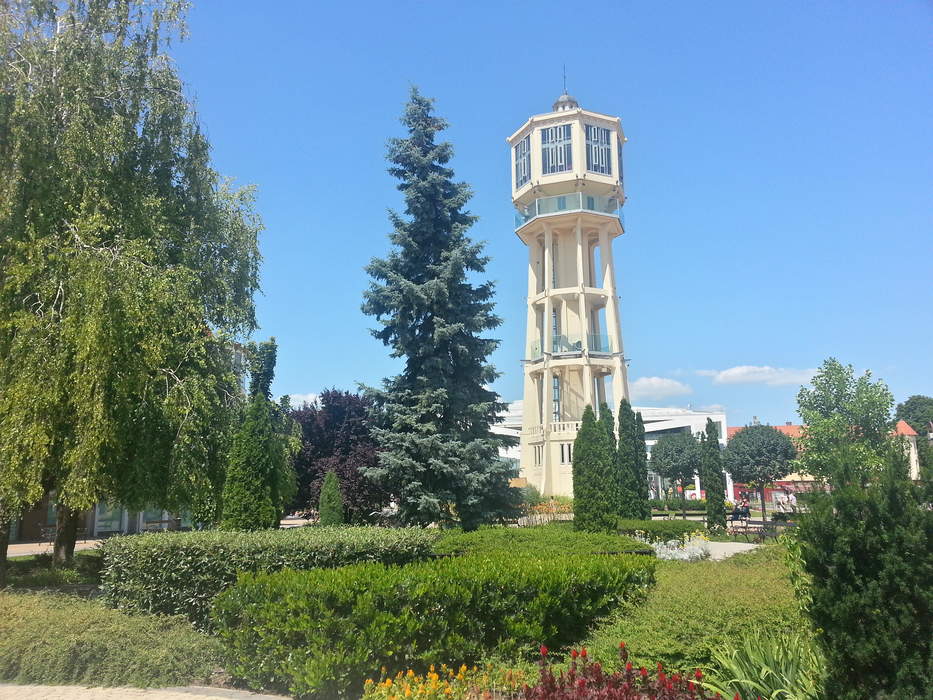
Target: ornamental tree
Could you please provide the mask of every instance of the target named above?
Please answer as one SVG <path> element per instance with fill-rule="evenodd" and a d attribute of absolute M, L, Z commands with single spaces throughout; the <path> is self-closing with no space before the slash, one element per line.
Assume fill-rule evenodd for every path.
<path fill-rule="evenodd" d="M 579 531 L 612 532 L 617 528 L 619 513 L 618 495 L 619 483 L 616 466 L 616 455 L 604 421 L 596 419 L 592 407 L 587 406 L 584 410 L 579 430 L 573 446 L 572 467 L 574 498 L 574 528 Z M 603 416 L 610 413 L 607 406 L 603 406 L 601 412 Z"/>
<path fill-rule="evenodd" d="M 505 406 L 489 386 L 499 374 L 487 359 L 500 342 L 483 335 L 501 325 L 493 310 L 494 283 L 470 280 L 483 275 L 488 260 L 481 244 L 471 241 L 466 232 L 476 219 L 464 209 L 471 195 L 468 184 L 453 181 L 454 172 L 447 166 L 453 154 L 451 144 L 434 140 L 447 123 L 433 114 L 432 102 L 413 88 L 402 118 L 409 137 L 392 139 L 388 146 L 389 172 L 401 181 L 397 188 L 404 194 L 405 214 L 391 213 L 393 249 L 386 258 L 373 259 L 366 269 L 373 281 L 364 295 L 363 312 L 376 318 L 381 326 L 372 333 L 391 349 L 391 356 L 405 359 L 402 372 L 368 393 L 374 403 L 374 435 L 381 448 L 378 465 L 364 469 L 364 474 L 396 497 L 403 522 L 422 524 L 457 520 L 467 531 L 494 517 L 503 492 L 508 492 L 511 471 L 498 460 L 499 447 L 514 441 L 490 431 Z"/>
<path fill-rule="evenodd" d="M 787 435 L 768 425 L 753 425 L 745 427 L 731 439 L 723 455 L 723 461 L 735 481 L 745 483 L 757 488 L 762 502 L 763 519 L 766 511 L 764 490 L 766 486 L 788 474 L 791 470 L 791 461 L 796 457 L 796 450 L 791 440 Z"/>
<path fill-rule="evenodd" d="M 318 504 L 319 521 L 322 526 L 330 526 L 341 525 L 345 523 L 344 501 L 340 489 L 338 478 L 334 472 L 328 472 L 325 477 L 320 492 Z"/>
<path fill-rule="evenodd" d="M 688 483 L 692 482 L 701 465 L 701 452 L 695 438 L 690 433 L 676 433 L 661 436 L 652 448 L 650 463 L 652 470 L 664 478 L 676 483 L 680 488 L 683 513 L 683 518 L 686 519 L 686 497 L 685 488 Z"/>
<path fill-rule="evenodd" d="M 726 484 L 722 464 L 721 448 L 718 437 L 718 430 L 715 422 L 708 418 L 706 424 L 706 429 L 701 438 L 701 464 L 700 469 L 701 479 L 706 489 L 706 519 L 708 528 L 713 530 L 726 528 L 726 518 L 724 496 Z"/>
<path fill-rule="evenodd" d="M 0 512 L 15 514 L 53 490 L 59 514 L 54 556 L 58 563 L 72 558 L 78 513 L 105 499 L 133 508 L 192 509 L 197 520 L 214 519 L 238 394 L 228 337 L 247 333 L 255 326 L 253 296 L 258 286 L 258 223 L 250 190 L 234 190 L 210 167 L 210 148 L 167 51 L 168 41 L 184 33 L 183 3 L 172 0 L 64 0 L 60 2 L 4 3 L 0 17 L 0 293 Z"/>
<path fill-rule="evenodd" d="M 651 519 L 650 507 L 648 499 L 647 458 L 644 436 L 644 428 L 640 413 L 636 415 L 628 401 L 623 398 L 619 410 L 618 429 L 619 433 L 616 454 L 616 467 L 620 485 L 619 513 L 623 518 L 634 519 Z"/>

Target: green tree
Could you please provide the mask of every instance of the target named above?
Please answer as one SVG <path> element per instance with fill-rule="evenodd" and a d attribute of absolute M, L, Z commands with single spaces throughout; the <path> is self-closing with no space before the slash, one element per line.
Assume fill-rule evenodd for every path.
<path fill-rule="evenodd" d="M 483 246 L 470 240 L 466 232 L 476 219 L 463 209 L 472 194 L 467 184 L 453 181 L 451 144 L 434 140 L 447 123 L 432 113 L 432 102 L 413 88 L 402 119 L 409 137 L 389 141 L 390 173 L 399 179 L 406 206 L 404 215 L 391 213 L 393 249 L 386 258 L 372 260 L 367 269 L 373 281 L 364 296 L 363 312 L 376 317 L 382 326 L 372 333 L 406 362 L 400 375 L 384 381 L 382 390 L 369 390 L 374 402 L 374 434 L 381 447 L 378 466 L 365 469 L 365 474 L 396 496 L 403 522 L 425 524 L 456 519 L 468 530 L 494 517 L 503 492 L 508 492 L 510 469 L 498 459 L 498 447 L 513 441 L 491 432 L 490 426 L 500 421 L 499 413 L 504 407 L 496 393 L 487 388 L 499 374 L 487 360 L 499 341 L 482 336 L 502 323 L 493 312 L 493 283 L 472 284 L 470 277 L 481 275 L 489 259 L 482 254 Z"/>
<path fill-rule="evenodd" d="M 620 484 L 619 513 L 623 518 L 636 519 L 650 519 L 650 506 L 648 501 L 647 458 L 644 436 L 644 427 L 640 413 L 636 415 L 628 401 L 624 398 L 619 407 L 618 430 L 619 434 L 616 455 L 616 468 Z"/>
<path fill-rule="evenodd" d="M 326 526 L 343 525 L 345 521 L 344 502 L 339 486 L 339 480 L 334 472 L 327 472 L 320 493 L 318 507 L 320 524 Z"/>
<path fill-rule="evenodd" d="M 920 435 L 924 437 L 933 430 L 931 426 L 933 422 L 933 397 L 921 395 L 914 395 L 896 406 L 895 413 L 895 420 L 904 420 Z"/>
<path fill-rule="evenodd" d="M 117 501 L 132 509 L 157 506 L 172 510 L 192 509 L 199 520 L 213 520 L 222 483 L 236 393 L 228 336 L 247 333 L 255 326 L 253 295 L 258 286 L 258 224 L 249 190 L 234 190 L 211 168 L 208 144 L 165 47 L 183 31 L 183 3 L 170 0 L 64 0 L 60 2 L 4 3 L 0 18 L 0 482 L 0 509 L 14 514 L 54 490 L 59 516 L 54 559 L 67 562 L 73 553 L 78 513 L 102 500 Z"/>
<path fill-rule="evenodd" d="M 891 444 L 885 454 L 880 470 L 872 466 L 868 483 L 863 482 L 861 469 L 850 465 L 830 465 L 829 491 L 813 493 L 809 513 L 803 514 L 797 535 L 804 572 L 810 577 L 805 606 L 827 660 L 826 696 L 840 699 L 927 697 L 933 665 L 933 590 L 933 514 L 925 504 L 921 489 L 908 480 L 904 451 Z M 851 457 L 834 450 L 823 462 Z"/>
<path fill-rule="evenodd" d="M 616 472 L 615 451 L 604 421 L 596 419 L 592 407 L 588 406 L 584 409 L 580 428 L 573 446 L 572 467 L 574 498 L 574 526 L 577 531 L 612 532 L 617 528 L 619 515 L 618 500 L 619 481 Z M 605 405 L 602 410 L 603 416 L 610 413 Z"/>
<path fill-rule="evenodd" d="M 294 454 L 300 442 L 294 421 L 290 418 L 287 398 L 279 406 L 270 401 L 271 384 L 274 374 L 277 350 L 275 339 L 258 344 L 250 344 L 248 351 L 250 370 L 250 393 L 244 418 L 234 437 L 223 492 L 223 511 L 221 527 L 232 530 L 251 530 L 277 527 L 285 504 L 291 501 L 297 488 L 293 465 Z"/>
<path fill-rule="evenodd" d="M 678 485 L 680 489 L 683 513 L 683 518 L 686 519 L 686 497 L 685 488 L 687 484 L 693 481 L 694 475 L 698 473 L 701 466 L 701 454 L 700 447 L 695 438 L 689 433 L 676 433 L 661 436 L 651 450 L 650 466 L 654 472 Z"/>
<path fill-rule="evenodd" d="M 726 484 L 722 464 L 722 455 L 716 423 L 707 418 L 705 434 L 701 438 L 701 465 L 700 472 L 702 482 L 705 486 L 707 508 L 706 513 L 707 527 L 713 530 L 723 530 L 726 526 L 726 518 L 724 496 Z"/>
<path fill-rule="evenodd" d="M 731 439 L 723 454 L 723 461 L 734 480 L 757 488 L 762 504 L 763 518 L 766 514 L 765 497 L 765 488 L 774 481 L 788 474 L 791 470 L 791 463 L 797 454 L 791 438 L 769 425 L 751 425 L 743 428 Z"/>
<path fill-rule="evenodd" d="M 804 423 L 803 435 L 800 440 L 800 456 L 797 469 L 815 476 L 827 478 L 833 468 L 858 469 L 867 483 L 873 470 L 882 466 L 889 443 L 892 429 L 891 411 L 894 403 L 892 394 L 883 381 L 871 382 L 871 373 L 867 371 L 857 378 L 851 365 L 844 366 L 836 359 L 830 358 L 825 361 L 812 380 L 811 387 L 802 387 L 798 394 L 798 411 Z"/>

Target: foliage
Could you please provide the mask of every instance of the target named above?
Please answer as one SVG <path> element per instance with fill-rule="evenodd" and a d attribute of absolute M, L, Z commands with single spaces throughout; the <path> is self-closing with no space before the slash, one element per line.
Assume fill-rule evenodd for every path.
<path fill-rule="evenodd" d="M 580 428 L 573 444 L 572 471 L 574 494 L 574 526 L 577 530 L 595 532 L 612 532 L 617 515 L 620 485 L 615 465 L 614 442 L 611 431 L 611 420 L 607 429 L 605 419 L 597 421 L 591 406 L 584 409 Z M 602 416 L 610 415 L 608 408 L 604 406 L 601 410 Z"/>
<path fill-rule="evenodd" d="M 650 464 L 652 471 L 667 479 L 675 482 L 681 487 L 682 499 L 681 507 L 686 508 L 685 497 L 685 488 L 693 479 L 695 474 L 700 471 L 702 454 L 699 445 L 694 437 L 687 433 L 676 433 L 661 436 L 652 448 Z"/>
<path fill-rule="evenodd" d="M 660 561 L 657 566 L 657 585 L 650 592 L 644 604 L 623 606 L 589 635 L 583 643 L 590 649 L 593 658 L 609 668 L 617 669 L 617 641 L 624 638 L 633 650 L 633 663 L 649 665 L 659 661 L 671 669 L 690 670 L 696 667 L 709 668 L 713 662 L 713 653 L 753 629 L 766 627 L 778 634 L 785 631 L 796 631 L 807 625 L 800 616 L 789 585 L 780 546 L 768 545 L 747 554 L 739 554 L 725 560 L 692 562 Z"/>
<path fill-rule="evenodd" d="M 521 488 L 522 494 L 522 501 L 526 509 L 529 510 L 546 502 L 544 498 L 536 487 L 530 484 L 529 484 Z"/>
<path fill-rule="evenodd" d="M 472 242 L 466 232 L 476 219 L 463 209 L 471 195 L 468 184 L 453 182 L 453 171 L 447 167 L 453 152 L 449 142 L 435 143 L 435 136 L 448 125 L 433 114 L 432 101 L 413 88 L 402 119 L 409 137 L 389 141 L 390 173 L 401 181 L 397 188 L 405 195 L 405 216 L 391 212 L 393 250 L 384 259 L 373 259 L 366 269 L 373 281 L 364 296 L 363 311 L 382 325 L 372 333 L 392 350 L 392 356 L 405 358 L 402 374 L 386 380 L 382 390 L 371 390 L 378 426 L 373 432 L 382 450 L 377 467 L 365 468 L 363 473 L 395 496 L 404 522 L 423 524 L 456 520 L 467 530 L 501 516 L 503 493 L 508 494 L 512 467 L 498 458 L 498 448 L 513 441 L 490 432 L 504 406 L 496 393 L 487 388 L 499 374 L 487 361 L 499 341 L 481 336 L 502 323 L 493 312 L 494 283 L 486 281 L 474 286 L 469 277 L 482 275 L 488 260 L 481 244 Z"/>
<path fill-rule="evenodd" d="M 364 561 L 374 561 L 386 564 L 403 564 L 429 556 L 438 534 L 418 529 L 393 529 L 368 527 L 330 528 L 311 527 L 274 531 L 238 532 L 210 531 L 179 533 L 156 533 L 110 538 L 101 544 L 104 560 L 102 579 L 103 597 L 110 606 L 130 611 L 186 616 L 197 625 L 206 625 L 210 604 L 218 593 L 235 582 L 237 573 L 243 571 L 274 571 L 282 568 L 305 569 L 320 567 L 336 567 Z"/>
<path fill-rule="evenodd" d="M 897 405 L 895 411 L 895 420 L 905 420 L 920 436 L 925 436 L 932 430 L 930 426 L 933 421 L 933 397 L 922 395 L 913 395 L 903 402 Z"/>
<path fill-rule="evenodd" d="M 673 540 L 685 541 L 698 533 L 703 534 L 705 530 L 704 524 L 698 521 L 676 520 L 646 520 L 620 519 L 617 524 L 617 529 L 620 534 L 642 537 L 657 542 L 666 542 Z"/>
<path fill-rule="evenodd" d="M 378 466 L 377 445 L 371 432 L 370 419 L 371 402 L 367 397 L 335 389 L 322 391 L 315 402 L 303 404 L 292 411 L 291 416 L 301 427 L 301 447 L 295 458 L 295 468 L 299 481 L 298 494 L 293 505 L 297 508 L 309 508 L 318 503 L 325 475 L 329 472 L 335 473 L 338 478 L 348 521 L 357 524 L 372 522 L 374 513 L 379 511 L 389 503 L 389 495 L 370 479 L 363 475 L 363 471 Z"/>
<path fill-rule="evenodd" d="M 892 428 L 891 411 L 894 402 L 892 394 L 883 381 L 872 382 L 869 370 L 856 379 L 852 365 L 843 366 L 837 359 L 828 358 L 811 381 L 812 388 L 803 387 L 798 394 L 798 411 L 805 425 L 800 442 L 799 469 L 818 477 L 827 478 L 833 468 L 856 468 L 864 484 L 870 477 L 871 472 L 881 468 Z M 847 475 L 845 479 L 850 480 L 854 475 Z"/>
<path fill-rule="evenodd" d="M 733 436 L 723 454 L 723 460 L 734 481 L 751 485 L 758 488 L 764 510 L 765 505 L 764 490 L 767 485 L 789 473 L 791 469 L 791 462 L 797 454 L 792 441 L 787 435 L 768 425 L 753 425 L 745 427 Z"/>
<path fill-rule="evenodd" d="M 325 477 L 320 493 L 318 508 L 320 521 L 320 525 L 325 526 L 341 525 L 345 523 L 344 510 L 344 504 L 340 489 L 338 480 L 334 472 L 329 472 Z"/>
<path fill-rule="evenodd" d="M 228 670 L 254 687 L 287 690 L 293 694 L 320 697 L 358 697 L 365 679 L 384 667 L 389 670 L 410 668 L 423 673 L 432 663 L 460 661 L 470 664 L 494 649 L 508 654 L 527 655 L 541 643 L 559 647 L 579 638 L 594 621 L 628 599 L 641 596 L 653 579 L 654 559 L 636 556 L 574 556 L 542 558 L 514 557 L 508 554 L 456 557 L 398 567 L 368 564 L 325 570 L 242 575 L 235 586 L 218 596 L 213 617 L 229 653 Z"/>
<path fill-rule="evenodd" d="M 722 457 L 716 424 L 708 417 L 705 432 L 701 439 L 701 480 L 706 490 L 706 518 L 707 528 L 713 531 L 726 529 L 726 514 L 724 506 L 726 482 L 722 464 Z"/>
<path fill-rule="evenodd" d="M 61 513 L 73 514 L 102 500 L 118 501 L 132 509 L 157 505 L 173 511 L 193 509 L 198 520 L 214 519 L 237 390 L 228 337 L 248 332 L 255 326 L 253 295 L 258 288 L 258 223 L 250 190 L 234 190 L 210 166 L 209 146 L 165 47 L 182 32 L 184 2 L 127 0 L 70 1 L 5 3 L 0 30 L 0 295 L 0 500 L 15 510 L 39 500 L 46 489 L 54 489 Z"/>
<path fill-rule="evenodd" d="M 778 635 L 767 631 L 751 630 L 739 640 L 713 652 L 714 668 L 703 682 L 705 688 L 729 698 L 736 694 L 745 698 L 761 697 L 770 700 L 816 700 L 822 696 L 825 661 L 810 634 L 789 632 Z"/>
<path fill-rule="evenodd" d="M 532 680 L 532 673 L 521 670 L 486 666 L 482 667 L 461 665 L 458 669 L 442 664 L 436 667 L 432 664 L 426 673 L 420 674 L 411 669 L 399 671 L 393 676 L 384 676 L 381 680 L 367 679 L 364 685 L 363 700 L 399 700 L 410 697 L 420 700 L 474 700 L 487 697 L 484 693 L 494 693 L 492 697 L 516 694 Z"/>
<path fill-rule="evenodd" d="M 44 554 L 12 558 L 8 560 L 8 585 L 12 588 L 51 588 L 83 584 L 93 585 L 99 583 L 102 560 L 98 550 L 85 550 L 77 553 L 71 565 L 67 567 L 53 566 L 52 555 Z"/>
<path fill-rule="evenodd" d="M 618 664 L 622 670 L 607 674 L 600 663 L 591 661 L 586 647 L 571 651 L 571 661 L 566 671 L 555 672 L 548 660 L 548 649 L 541 646 L 541 660 L 538 683 L 525 689 L 521 697 L 525 700 L 701 700 L 714 697 L 706 693 L 701 682 L 703 674 L 698 668 L 689 674 L 667 674 L 660 663 L 650 671 L 644 666 L 637 668 L 630 662 L 628 649 L 624 642 L 619 644 Z"/>
<path fill-rule="evenodd" d="M 624 399 L 620 402 L 618 422 L 618 441 L 616 455 L 616 468 L 621 482 L 619 508 L 616 514 L 625 518 L 650 518 L 650 507 L 648 503 L 647 456 L 644 438 L 644 427 L 640 413 L 636 415 L 628 401 Z"/>
<path fill-rule="evenodd" d="M 865 486 L 863 468 L 822 462 L 830 467 L 832 491 L 812 497 L 810 511 L 801 518 L 798 533 L 803 570 L 810 581 L 806 606 L 827 661 L 827 691 L 832 697 L 847 698 L 888 695 L 892 697 L 920 697 L 928 690 L 933 664 L 933 618 L 933 513 L 925 503 L 921 489 L 908 480 L 905 455 L 897 446 L 890 447 L 881 473 L 872 468 L 875 477 Z"/>
<path fill-rule="evenodd" d="M 650 499 L 649 504 L 652 510 L 663 511 L 681 511 L 683 504 L 683 499 L 677 498 L 665 498 L 663 499 Z M 687 501 L 687 511 L 698 511 L 705 512 L 707 507 L 707 500 L 704 498 Z"/>
<path fill-rule="evenodd" d="M 184 619 L 146 616 L 132 616 L 105 608 L 97 602 L 56 594 L 33 594 L 0 592 L 0 681 L 26 684 L 157 687 L 204 684 L 220 663 L 221 651 L 218 641 L 194 631 Z"/>
<path fill-rule="evenodd" d="M 433 550 L 438 553 L 481 554 L 510 554 L 514 556 L 562 556 L 572 554 L 603 554 L 645 549 L 643 545 L 629 537 L 612 534 L 575 531 L 569 521 L 541 526 L 521 528 L 509 527 L 483 527 L 474 532 L 445 531 Z"/>
<path fill-rule="evenodd" d="M 232 530 L 249 530 L 278 527 L 285 505 L 293 499 L 296 487 L 292 460 L 298 448 L 296 432 L 297 428 L 289 416 L 290 408 L 286 398 L 280 406 L 272 403 L 270 398 L 277 353 L 275 338 L 259 344 L 252 343 L 246 348 L 250 369 L 250 396 L 245 417 L 234 437 L 223 493 L 223 513 L 221 527 Z"/>

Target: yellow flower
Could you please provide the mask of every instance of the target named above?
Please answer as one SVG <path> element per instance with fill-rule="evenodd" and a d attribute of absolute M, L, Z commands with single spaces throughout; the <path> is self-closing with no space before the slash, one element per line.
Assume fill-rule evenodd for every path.
<path fill-rule="evenodd" d="M 415 676 L 414 670 L 410 669 L 407 672 L 407 677 L 411 678 Z"/>
<path fill-rule="evenodd" d="M 387 678 L 385 682 L 385 686 L 387 687 L 391 687 L 392 685 L 392 680 L 391 678 Z"/>
<path fill-rule="evenodd" d="M 409 687 L 406 687 L 405 692 L 405 697 L 409 697 L 412 695 L 411 690 Z"/>

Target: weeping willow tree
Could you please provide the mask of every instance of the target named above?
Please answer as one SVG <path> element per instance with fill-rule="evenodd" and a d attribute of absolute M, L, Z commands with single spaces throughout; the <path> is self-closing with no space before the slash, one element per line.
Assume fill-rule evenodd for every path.
<path fill-rule="evenodd" d="M 85 0 L 18 2 L 0 1 L 0 527 L 5 528 L 10 517 L 51 491 L 59 510 L 55 560 L 71 558 L 78 513 L 105 499 L 133 507 L 192 508 L 201 519 L 215 519 L 232 416 L 240 401 L 228 340 L 255 327 L 253 296 L 258 287 L 258 223 L 250 189 L 234 189 L 210 167 L 209 146 L 167 53 L 171 39 L 183 37 L 185 3 L 168 0 Z"/>

